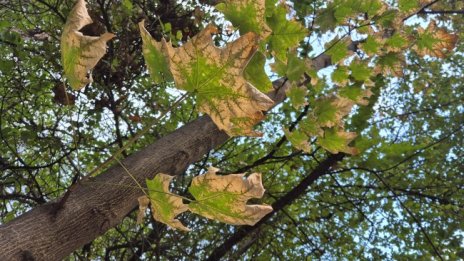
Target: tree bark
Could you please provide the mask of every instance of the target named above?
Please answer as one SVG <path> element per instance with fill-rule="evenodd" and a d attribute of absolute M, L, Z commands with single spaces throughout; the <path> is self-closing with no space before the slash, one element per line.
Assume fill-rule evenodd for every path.
<path fill-rule="evenodd" d="M 99 176 L 76 183 L 67 194 L 64 206 L 54 203 L 50 203 L 39 206 L 0 227 L 0 260 L 59 260 L 66 257 L 75 250 L 91 241 L 117 225 L 138 205 L 137 198 L 143 194 L 120 164 L 116 164 Z M 125 166 L 138 181 L 142 182 L 160 172 L 179 175 L 185 171 L 190 164 L 196 162 L 209 151 L 225 142 L 229 137 L 222 131 L 218 129 L 209 117 L 204 116 L 182 127 L 122 161 Z M 288 86 L 281 79 L 273 83 L 276 90 L 268 95 L 278 104 L 285 99 L 285 91 Z"/>

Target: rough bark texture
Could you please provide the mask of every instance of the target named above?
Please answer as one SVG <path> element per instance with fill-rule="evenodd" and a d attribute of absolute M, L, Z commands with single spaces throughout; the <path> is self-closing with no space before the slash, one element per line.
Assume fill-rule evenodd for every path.
<path fill-rule="evenodd" d="M 0 260 L 60 260 L 121 222 L 137 205 L 137 198 L 142 195 L 141 189 L 104 184 L 136 185 L 132 179 L 118 163 L 104 173 L 89 181 L 85 180 L 76 184 L 68 194 L 65 202 L 61 209 L 57 209 L 57 204 L 51 203 L 39 206 L 8 223 L 0 227 Z M 146 148 L 126 158 L 123 162 L 132 175 L 142 182 L 160 172 L 178 175 L 184 172 L 189 165 L 198 160 L 209 151 L 223 143 L 228 139 L 227 135 L 216 127 L 209 117 L 204 116 L 186 125 L 157 141 Z M 282 87 L 283 81 L 279 80 L 274 83 L 276 90 L 268 95 L 277 103 L 284 101 L 286 85 Z"/>

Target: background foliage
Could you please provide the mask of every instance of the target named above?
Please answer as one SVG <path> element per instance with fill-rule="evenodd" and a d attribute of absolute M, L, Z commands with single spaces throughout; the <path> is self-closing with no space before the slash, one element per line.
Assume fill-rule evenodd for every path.
<path fill-rule="evenodd" d="M 284 76 L 297 83 L 303 73 L 319 80 L 305 85 L 305 99 L 299 102 L 300 92 L 267 114 L 267 119 L 256 128 L 265 133 L 263 138 L 235 138 L 210 153 L 175 180 L 174 192 L 188 196 L 187 188 L 192 178 L 205 172 L 207 166 L 219 167 L 223 173 L 261 172 L 266 193 L 262 202 L 272 204 L 297 187 L 330 153 L 320 147 L 324 135 L 318 138 L 286 136 L 283 129 L 301 130 L 320 99 L 334 92 L 351 97 L 357 88 L 364 91 L 368 85 L 372 93 L 368 106 L 357 106 L 347 118 L 344 129 L 360 134 L 354 143 L 360 154 L 347 156 L 302 194 L 234 245 L 228 245 L 227 257 L 231 259 L 246 258 L 298 260 L 305 258 L 340 259 L 348 257 L 363 259 L 453 259 L 464 258 L 462 224 L 463 216 L 463 99 L 462 66 L 464 62 L 462 41 L 458 41 L 453 53 L 439 59 L 424 54 L 425 50 L 432 50 L 434 37 L 421 33 L 432 19 L 462 39 L 463 7 L 462 1 L 387 1 L 391 9 L 383 11 L 379 1 L 336 1 L 329 3 L 325 1 L 288 1 L 284 12 L 273 16 L 268 24 L 275 32 L 287 32 L 293 28 L 281 28 L 287 18 L 308 28 L 307 34 L 295 52 L 288 54 L 280 48 L 284 36 L 273 35 L 269 41 L 270 52 L 265 55 L 275 63 L 272 77 Z M 147 125 L 150 131 L 123 152 L 124 157 L 198 117 L 194 96 L 180 100 L 183 92 L 176 90 L 170 81 L 154 84 L 146 69 L 141 50 L 142 44 L 137 23 L 145 18 L 147 29 L 156 40 L 165 35 L 179 45 L 195 35 L 209 22 L 216 22 L 223 30 L 214 40 L 220 46 L 238 35 L 213 7 L 216 1 L 176 1 L 100 0 L 88 1 L 88 10 L 95 23 L 82 29 L 83 34 L 96 36 L 106 32 L 116 33 L 117 38 L 109 42 L 108 52 L 93 71 L 94 83 L 80 91 L 72 91 L 62 77 L 59 41 L 66 18 L 74 3 L 60 0 L 33 0 L 29 1 L 0 1 L 0 150 L 1 222 L 5 223 L 34 207 L 57 198 L 73 183 L 100 165 Z M 194 231 L 186 233 L 168 229 L 165 225 L 147 219 L 143 225 L 136 225 L 135 210 L 119 226 L 75 252 L 69 259 L 137 260 L 142 258 L 171 259 L 202 259 L 211 255 L 228 237 L 245 230 L 192 215 L 180 215 L 180 221 Z M 310 70 L 298 72 L 291 71 L 305 66 L 305 61 L 323 53 L 329 54 L 334 64 L 316 74 Z M 370 23 L 376 23 L 379 32 L 389 32 L 383 46 L 371 31 L 363 30 Z M 406 25 L 395 39 L 402 18 Z M 357 60 L 345 60 L 352 53 Z M 375 72 L 374 65 L 380 65 L 380 71 Z M 168 116 L 155 121 L 162 113 Z M 308 147 L 297 147 L 306 141 Z M 290 66 L 292 58 L 297 66 Z"/>

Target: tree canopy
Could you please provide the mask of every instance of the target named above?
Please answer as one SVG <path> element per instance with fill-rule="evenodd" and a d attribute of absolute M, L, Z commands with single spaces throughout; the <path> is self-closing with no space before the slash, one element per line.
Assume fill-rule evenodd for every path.
<path fill-rule="evenodd" d="M 464 166 L 463 161 L 464 95 L 463 70 L 464 2 L 451 0 L 336 0 L 330 1 L 226 0 L 220 1 L 162 0 L 39 0 L 25 1 L 0 1 L 0 260 L 21 260 L 173 260 L 222 259 L 294 260 L 395 259 L 456 260 L 464 258 Z"/>

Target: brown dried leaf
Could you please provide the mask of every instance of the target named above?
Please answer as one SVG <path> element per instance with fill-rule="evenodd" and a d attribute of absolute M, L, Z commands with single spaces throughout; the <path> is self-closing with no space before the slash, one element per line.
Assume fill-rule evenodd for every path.
<path fill-rule="evenodd" d="M 78 0 L 76 4 L 69 14 L 61 37 L 61 52 L 63 65 L 65 74 L 72 88 L 78 91 L 93 81 L 90 72 L 106 52 L 106 42 L 113 38 L 115 35 L 111 33 L 105 33 L 98 37 L 84 35 L 79 30 L 85 26 L 92 23 L 92 20 L 89 15 L 86 8 L 86 2 L 83 0 Z"/>

